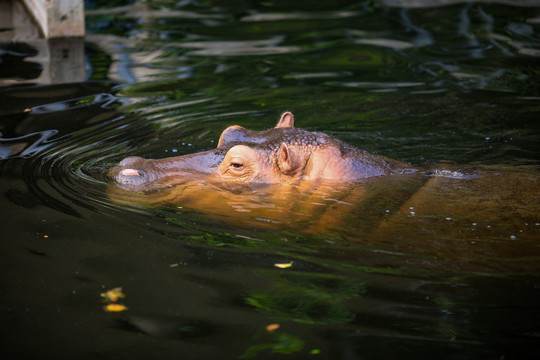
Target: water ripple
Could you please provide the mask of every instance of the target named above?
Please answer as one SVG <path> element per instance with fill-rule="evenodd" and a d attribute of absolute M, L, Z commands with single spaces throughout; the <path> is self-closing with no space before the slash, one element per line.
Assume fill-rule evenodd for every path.
<path fill-rule="evenodd" d="M 0 159 L 7 159 L 17 157 L 25 158 L 33 156 L 40 153 L 50 147 L 54 143 L 49 139 L 59 133 L 57 130 L 45 130 L 39 132 L 31 133 L 23 136 L 11 138 L 6 138 L 0 137 Z M 37 140 L 32 139 L 37 137 Z"/>
<path fill-rule="evenodd" d="M 328 12 L 323 12 L 319 13 L 315 12 L 303 13 L 299 12 L 291 13 L 260 13 L 248 15 L 241 18 L 240 21 L 249 22 L 277 21 L 305 20 L 335 19 L 359 16 L 362 13 L 354 11 L 330 11 Z"/>

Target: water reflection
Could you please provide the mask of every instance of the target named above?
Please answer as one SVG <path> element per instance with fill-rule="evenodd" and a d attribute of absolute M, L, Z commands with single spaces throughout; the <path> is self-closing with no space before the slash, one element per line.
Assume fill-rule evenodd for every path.
<path fill-rule="evenodd" d="M 46 130 L 41 132 L 28 134 L 22 137 L 10 138 L 0 138 L 0 159 L 7 159 L 13 157 L 31 157 L 42 152 L 52 145 L 50 138 L 57 134 L 58 130 Z"/>
<path fill-rule="evenodd" d="M 427 8 L 461 4 L 469 1 L 465 0 L 381 0 L 387 6 L 394 7 L 417 8 Z M 518 6 L 536 6 L 538 5 L 535 0 L 476 0 L 475 3 L 480 3 L 484 2 L 505 4 L 509 5 Z"/>
<path fill-rule="evenodd" d="M 241 35 L 250 34 L 248 38 L 233 34 L 217 40 L 206 37 L 204 29 L 213 28 L 217 30 L 225 27 L 215 9 L 198 17 L 190 16 L 189 12 L 173 11 L 161 19 L 170 26 L 165 32 L 140 31 L 127 38 L 113 35 L 90 35 L 87 40 L 97 43 L 116 59 L 111 68 L 111 76 L 130 82 L 151 80 L 164 77 L 189 78 L 200 76 L 201 66 L 213 68 L 214 73 L 232 70 L 226 61 L 200 63 L 201 57 L 268 56 L 286 54 L 299 54 L 318 50 L 305 39 L 323 39 L 334 48 L 334 56 L 316 64 L 319 73 L 344 75 L 349 79 L 348 83 L 358 83 L 358 76 L 372 80 L 370 74 L 361 73 L 371 68 L 412 61 L 416 67 L 406 66 L 418 75 L 407 76 L 410 80 L 426 72 L 432 76 L 428 82 L 431 87 L 455 85 L 470 88 L 521 91 L 506 80 L 510 77 L 528 77 L 518 64 L 514 65 L 510 60 L 506 66 L 472 63 L 472 61 L 499 54 L 510 57 L 515 53 L 537 57 L 535 41 L 531 34 L 534 14 L 520 24 L 508 24 L 512 36 L 502 33 L 500 27 L 495 24 L 498 9 L 465 3 L 457 7 L 446 9 L 444 18 L 439 20 L 441 11 L 420 12 L 406 8 L 398 10 L 398 15 L 392 11 L 379 14 L 388 27 L 398 27 L 400 31 L 391 38 L 386 30 L 361 21 L 366 17 L 366 9 L 346 12 L 303 13 L 258 13 L 242 17 L 237 26 Z M 330 22 L 314 32 L 305 34 L 300 47 L 295 42 L 295 33 L 273 32 L 273 23 L 295 21 L 294 26 L 301 28 L 318 18 L 325 18 Z M 146 15 L 146 28 L 151 29 L 157 18 L 151 6 L 138 4 L 119 10 L 124 21 L 131 22 L 131 18 L 137 9 Z M 433 24 L 442 21 L 453 27 L 455 34 L 449 37 L 447 32 L 441 32 Z M 262 84 L 267 83 L 277 87 L 281 79 L 260 73 Z M 190 22 L 191 32 L 185 32 L 172 21 L 175 17 Z M 286 77 L 301 80 L 296 74 L 300 69 L 292 62 Z M 337 31 L 332 25 L 335 18 L 346 25 Z M 355 73 L 345 74 L 338 68 L 345 65 L 350 69 L 355 69 Z M 243 24 L 257 24 L 256 32 L 247 28 L 242 32 Z M 103 16 L 102 11 L 89 12 L 90 18 Z M 436 62 L 436 57 L 444 54 L 446 60 Z M 297 57 L 294 63 L 303 64 L 302 57 Z M 362 46 L 353 48 L 347 47 L 347 43 Z M 208 24 L 205 20 L 216 19 L 216 23 Z M 384 72 L 379 70 L 378 77 L 384 77 Z M 376 48 L 385 48 L 391 51 L 383 51 Z M 138 44 L 144 45 L 140 52 Z M 255 64 L 247 64 L 248 69 Z M 328 57 L 329 53 L 321 55 Z"/>

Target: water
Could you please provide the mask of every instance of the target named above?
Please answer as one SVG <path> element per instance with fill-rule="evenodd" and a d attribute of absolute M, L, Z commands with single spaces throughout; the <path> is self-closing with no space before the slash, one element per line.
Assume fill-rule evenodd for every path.
<path fill-rule="evenodd" d="M 1 277 L 2 354 L 10 355 L 44 355 L 65 358 L 144 358 L 153 357 L 214 358 L 425 359 L 520 359 L 540 356 L 539 273 L 540 269 L 538 193 L 540 86 L 540 7 L 482 3 L 413 8 L 389 7 L 376 2 L 237 3 L 180 1 L 116 2 L 118 7 L 104 9 L 99 1 L 87 2 L 87 36 L 83 44 L 71 43 L 74 55 L 83 47 L 82 62 L 50 70 L 38 55 L 43 43 L 33 39 L 28 45 L 1 43 L 0 160 L 2 224 Z M 352 210 L 328 217 L 303 208 L 323 199 L 290 193 L 295 205 L 290 207 L 287 199 L 250 196 L 236 203 L 236 210 L 255 204 L 276 206 L 274 222 L 231 211 L 226 215 L 187 204 L 146 204 L 137 194 L 128 205 L 113 201 L 105 175 L 109 167 L 129 155 L 159 158 L 215 148 L 221 131 L 233 123 L 258 131 L 272 127 L 284 110 L 294 111 L 297 127 L 329 133 L 360 148 L 421 167 L 467 170 L 464 164 L 498 173 L 518 174 L 526 186 L 506 188 L 501 180 L 486 184 L 484 198 L 442 170 L 449 184 L 435 189 L 418 182 L 367 185 L 368 201 L 343 206 Z M 106 313 L 101 293 L 122 286 L 126 311 Z M 423 199 L 452 212 L 434 218 L 423 214 L 416 203 Z M 508 211 L 501 215 L 482 209 L 496 199 L 509 199 Z M 319 224 L 344 217 L 345 225 L 326 228 Z M 67 44 L 51 43 L 51 53 Z M 383 232 L 367 232 L 383 223 Z M 280 324 L 277 330 L 267 331 L 269 324 Z M 283 220 L 301 218 L 297 225 Z"/>

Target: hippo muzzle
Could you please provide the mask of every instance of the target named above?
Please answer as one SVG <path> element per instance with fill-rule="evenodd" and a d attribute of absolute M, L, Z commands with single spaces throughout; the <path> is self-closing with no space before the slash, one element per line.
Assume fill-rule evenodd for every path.
<path fill-rule="evenodd" d="M 109 175 L 115 182 L 121 186 L 132 187 L 142 187 L 159 179 L 159 175 L 156 171 L 156 169 L 149 169 L 147 164 L 145 164 L 145 159 L 140 157 L 129 157 L 124 159 L 114 168 L 110 170 Z"/>
<path fill-rule="evenodd" d="M 118 186 L 131 190 L 148 191 L 170 186 L 174 186 L 180 184 L 184 181 L 208 177 L 214 173 L 223 158 L 223 154 L 220 151 L 212 150 L 205 152 L 162 159 L 145 159 L 141 157 L 128 157 L 119 162 L 119 164 L 110 169 L 108 175 Z"/>

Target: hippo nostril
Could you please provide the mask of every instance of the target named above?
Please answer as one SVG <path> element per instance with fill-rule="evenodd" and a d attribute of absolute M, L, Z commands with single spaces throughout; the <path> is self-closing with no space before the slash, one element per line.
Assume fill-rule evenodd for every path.
<path fill-rule="evenodd" d="M 120 174 L 124 176 L 139 176 L 141 175 L 139 171 L 135 169 L 124 169 L 120 171 Z"/>
<path fill-rule="evenodd" d="M 116 182 L 121 185 L 132 186 L 141 186 L 150 182 L 154 180 L 154 178 L 152 174 L 145 171 L 130 168 L 126 168 L 117 172 L 114 178 Z"/>

